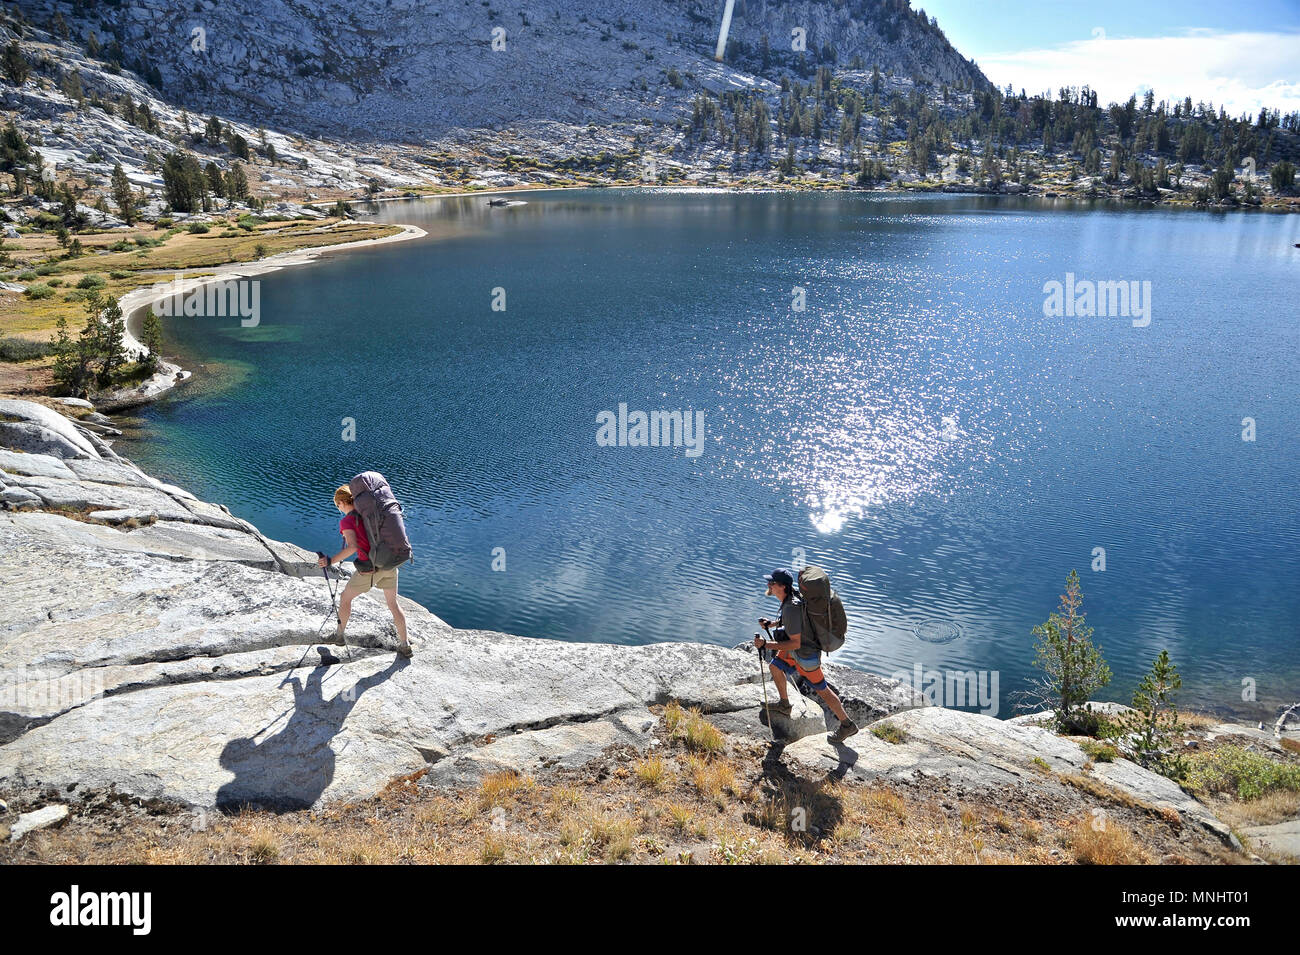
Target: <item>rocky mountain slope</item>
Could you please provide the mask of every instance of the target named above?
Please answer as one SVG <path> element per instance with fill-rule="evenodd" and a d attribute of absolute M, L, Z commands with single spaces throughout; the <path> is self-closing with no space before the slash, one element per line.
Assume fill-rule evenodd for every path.
<path fill-rule="evenodd" d="M 31 18 L 43 21 L 59 12 L 75 37 L 96 31 L 102 43 L 117 43 L 123 63 L 157 75 L 171 100 L 267 126 L 334 135 L 421 143 L 455 127 L 470 129 L 554 122 L 603 125 L 624 120 L 671 120 L 688 108 L 696 88 L 748 88 L 772 83 L 782 69 L 849 65 L 943 83 L 981 87 L 987 82 L 978 68 L 950 46 L 936 25 L 911 12 L 906 0 L 801 1 L 738 0 L 724 64 L 712 61 L 724 4 L 699 0 L 610 0 L 595 3 L 560 0 L 327 0 L 177 4 L 162 0 L 134 0 L 130 4 L 42 2 L 20 4 Z M 680 87 L 668 82 L 670 70 L 688 78 Z"/>

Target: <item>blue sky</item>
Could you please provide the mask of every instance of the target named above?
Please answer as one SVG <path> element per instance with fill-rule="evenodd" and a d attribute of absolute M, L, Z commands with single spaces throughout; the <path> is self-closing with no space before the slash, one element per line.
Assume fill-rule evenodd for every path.
<path fill-rule="evenodd" d="M 1187 96 L 1228 106 L 1231 113 L 1254 112 L 1262 105 L 1287 111 L 1300 109 L 1300 0 L 1252 0 L 1248 2 L 1210 2 L 1206 0 L 978 0 L 912 0 L 912 6 L 936 17 L 950 40 L 963 54 L 974 58 L 994 82 L 1034 91 L 1090 83 L 1104 101 L 1124 99 L 1150 85 L 1160 97 Z"/>

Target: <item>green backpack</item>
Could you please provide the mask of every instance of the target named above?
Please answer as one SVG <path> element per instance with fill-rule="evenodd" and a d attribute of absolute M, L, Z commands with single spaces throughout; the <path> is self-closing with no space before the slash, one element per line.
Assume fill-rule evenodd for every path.
<path fill-rule="evenodd" d="M 823 653 L 830 653 L 843 646 L 847 633 L 847 618 L 843 603 L 831 585 L 829 577 L 823 569 L 808 565 L 798 573 L 798 586 L 805 626 L 803 636 Z"/>

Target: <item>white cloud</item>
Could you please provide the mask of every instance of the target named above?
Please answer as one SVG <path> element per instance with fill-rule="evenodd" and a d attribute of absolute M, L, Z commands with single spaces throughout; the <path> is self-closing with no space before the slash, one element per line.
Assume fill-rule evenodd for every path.
<path fill-rule="evenodd" d="M 1300 110 L 1300 33 L 1189 31 L 1185 34 L 1160 37 L 1108 37 L 1098 29 L 1093 39 L 1069 43 L 1054 48 L 985 55 L 978 63 L 993 83 L 1029 92 L 1057 91 L 1061 86 L 1089 86 L 1098 92 L 1100 104 L 1125 101 L 1131 95 L 1153 87 L 1158 100 L 1191 96 L 1193 102 L 1205 101 L 1226 107 L 1231 115 L 1256 114 L 1262 105 L 1285 112 Z"/>

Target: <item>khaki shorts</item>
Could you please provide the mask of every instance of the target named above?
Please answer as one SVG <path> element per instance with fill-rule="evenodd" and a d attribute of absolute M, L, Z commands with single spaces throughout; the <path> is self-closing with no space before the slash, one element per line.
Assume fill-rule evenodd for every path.
<path fill-rule="evenodd" d="M 391 569 L 369 572 L 356 571 L 348 582 L 343 592 L 345 596 L 350 595 L 354 596 L 363 594 L 373 588 L 377 588 L 385 591 L 398 589 L 398 568 Z"/>

